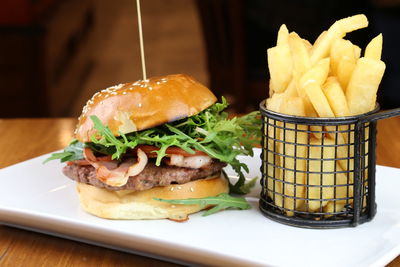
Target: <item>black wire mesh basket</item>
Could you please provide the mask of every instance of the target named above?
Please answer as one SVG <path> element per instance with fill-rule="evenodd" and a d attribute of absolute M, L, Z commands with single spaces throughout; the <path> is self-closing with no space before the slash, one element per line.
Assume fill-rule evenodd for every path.
<path fill-rule="evenodd" d="M 264 100 L 260 105 L 263 123 L 261 181 L 260 210 L 266 217 L 289 225 L 310 228 L 332 228 L 354 226 L 369 221 L 375 216 L 377 208 L 375 201 L 376 129 L 377 120 L 395 116 L 400 114 L 400 108 L 386 111 L 379 111 L 379 107 L 371 112 L 357 116 L 338 118 L 312 118 L 291 116 L 274 112 L 266 109 Z"/>

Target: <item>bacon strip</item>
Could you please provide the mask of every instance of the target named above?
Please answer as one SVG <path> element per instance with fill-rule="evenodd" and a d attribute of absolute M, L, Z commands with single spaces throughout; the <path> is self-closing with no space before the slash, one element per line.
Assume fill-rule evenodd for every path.
<path fill-rule="evenodd" d="M 148 161 L 146 154 L 140 149 L 137 150 L 137 159 L 130 159 L 126 160 L 119 165 L 119 162 L 114 160 L 110 161 L 98 161 L 94 155 L 92 149 L 85 147 L 83 153 L 85 158 L 96 170 L 96 177 L 104 183 L 111 186 L 122 186 L 126 184 L 130 176 L 134 176 L 139 174 L 145 167 Z"/>

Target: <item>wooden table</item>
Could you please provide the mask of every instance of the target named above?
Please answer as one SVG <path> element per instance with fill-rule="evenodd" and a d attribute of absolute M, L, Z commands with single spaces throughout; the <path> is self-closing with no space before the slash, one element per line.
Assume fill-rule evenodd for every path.
<path fill-rule="evenodd" d="M 0 266 L 105 266 L 177 266 L 177 265 L 148 258 L 63 239 L 4 226 L 0 226 Z M 0 168 L 5 167 L 64 147 L 71 141 L 76 120 L 67 118 L 65 119 L 14 119 L 0 120 Z M 400 117 L 379 121 L 378 129 L 377 164 L 400 168 Z M 400 256 L 387 266 L 400 266 Z"/>

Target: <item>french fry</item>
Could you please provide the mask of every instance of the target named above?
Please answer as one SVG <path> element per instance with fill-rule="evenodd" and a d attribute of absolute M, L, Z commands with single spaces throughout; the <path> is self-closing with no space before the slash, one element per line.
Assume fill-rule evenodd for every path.
<path fill-rule="evenodd" d="M 291 52 L 293 63 L 293 71 L 297 73 L 296 74 L 300 76 L 308 70 L 311 66 L 311 64 L 309 54 L 307 48 L 304 43 L 303 40 L 295 33 L 293 32 L 289 34 L 289 45 Z"/>
<path fill-rule="evenodd" d="M 340 85 L 335 77 L 329 77 L 323 87 L 323 91 L 328 100 L 330 106 L 336 117 L 350 116 L 350 112 L 348 107 L 346 98 Z M 337 143 L 342 146 L 337 147 L 337 154 L 339 158 L 346 158 L 353 155 L 351 153 L 355 154 L 354 153 L 354 149 L 351 151 L 350 156 L 348 152 L 349 146 L 345 146 L 348 142 L 347 135 L 340 133 L 328 133 L 328 136 L 334 140 L 337 139 Z M 348 170 L 346 160 L 340 160 L 339 162 L 344 170 Z M 333 126 L 326 126 L 326 129 L 329 131 L 335 132 L 337 127 Z M 346 131 L 346 126 L 338 126 L 338 130 Z"/>
<path fill-rule="evenodd" d="M 319 199 L 329 199 L 333 198 L 334 192 L 333 187 L 321 187 L 324 186 L 329 186 L 334 185 L 334 175 L 333 173 L 335 169 L 335 147 L 333 146 L 335 143 L 332 139 L 324 138 L 323 140 L 315 139 L 310 140 L 311 145 L 309 154 L 308 167 L 309 172 L 307 181 L 310 186 L 308 189 L 308 195 L 309 199 L 315 199 L 313 200 L 309 200 L 306 205 L 310 211 L 319 211 L 321 207 L 325 206 L 328 202 Z M 323 150 L 320 146 L 324 145 Z"/>
<path fill-rule="evenodd" d="M 372 39 L 370 43 L 368 44 L 366 48 L 364 57 L 373 59 L 378 60 L 382 59 L 381 58 L 382 51 L 383 39 L 382 34 L 379 34 L 379 35 Z"/>
<path fill-rule="evenodd" d="M 285 182 L 284 187 L 284 195 L 289 196 L 284 199 L 285 208 L 297 210 L 304 204 L 303 200 L 296 198 L 304 198 L 305 194 L 305 187 L 297 185 L 295 184 L 305 184 L 304 176 L 306 168 L 306 161 L 303 159 L 294 159 L 294 157 L 298 157 L 305 158 L 307 149 L 306 146 L 308 139 L 306 129 L 307 131 L 307 125 L 298 125 L 297 128 L 294 124 L 290 124 L 286 124 L 285 135 L 281 130 L 281 139 L 284 143 L 280 143 L 279 152 L 285 155 L 281 158 L 284 169 L 282 176 Z M 284 114 L 299 116 L 305 116 L 305 113 L 303 99 L 299 97 L 291 97 L 286 101 L 281 110 Z M 287 211 L 287 216 L 293 216 L 293 212 Z M 301 130 L 305 132 L 298 131 L 297 130 Z M 296 199 L 292 198 L 290 197 L 295 197 Z"/>
<path fill-rule="evenodd" d="M 269 98 L 272 97 L 275 92 L 274 93 L 273 86 L 271 80 L 269 82 Z"/>
<path fill-rule="evenodd" d="M 292 65 L 291 54 L 288 43 L 271 48 L 267 49 L 268 60 L 268 64 L 270 75 L 270 87 L 274 93 L 280 93 L 284 91 L 287 87 L 292 77 Z"/>
<path fill-rule="evenodd" d="M 282 207 L 283 205 L 283 200 L 281 195 L 282 191 L 282 182 L 274 181 L 272 178 L 281 179 L 281 169 L 275 166 L 280 166 L 279 156 L 273 153 L 274 151 L 278 151 L 276 144 L 272 139 L 276 139 L 279 137 L 279 133 L 278 129 L 277 129 L 272 126 L 268 126 L 268 136 L 269 138 L 267 144 L 267 153 L 264 154 L 264 160 L 267 160 L 268 166 L 267 172 L 268 176 L 266 180 L 268 190 L 268 194 L 277 206 Z M 271 124 L 272 119 L 269 119 Z M 264 130 L 267 131 L 267 129 Z M 272 192 L 278 192 L 277 193 Z"/>
<path fill-rule="evenodd" d="M 282 208 L 284 205 L 284 201 L 282 197 L 282 181 L 281 160 L 282 157 L 271 152 L 267 153 L 269 169 L 268 170 L 268 176 L 273 178 L 267 178 L 267 187 L 269 190 L 268 194 L 271 198 L 276 206 Z M 274 125 L 268 127 L 268 145 L 267 149 L 275 152 L 279 152 L 279 145 L 278 141 L 273 140 L 280 140 L 281 129 L 278 127 L 282 127 L 282 122 L 276 120 Z M 277 112 L 281 112 L 281 108 L 285 99 L 286 95 L 284 91 L 284 93 L 276 93 L 271 97 L 267 99 L 266 105 L 267 109 Z"/>
<path fill-rule="evenodd" d="M 355 45 L 353 46 L 354 50 L 355 59 L 358 60 L 361 56 L 361 48 L 359 46 Z"/>
<path fill-rule="evenodd" d="M 294 97 L 298 96 L 298 92 L 296 84 L 294 79 L 292 79 L 284 93 L 286 98 Z"/>
<path fill-rule="evenodd" d="M 342 29 L 343 32 L 345 33 L 349 33 L 359 29 L 366 28 L 368 25 L 368 21 L 367 17 L 363 14 L 360 14 L 356 15 L 341 19 L 334 23 L 338 23 Z"/>
<path fill-rule="evenodd" d="M 338 81 L 335 77 L 329 77 L 323 86 L 323 91 L 334 114 L 337 117 L 349 116 L 350 115 L 350 111 L 348 107 L 346 97 Z"/>
<path fill-rule="evenodd" d="M 305 106 L 306 114 L 307 117 L 316 117 L 318 116 L 312 104 L 305 91 L 305 87 L 308 83 L 313 82 L 317 83 L 319 85 L 323 84 L 327 77 L 329 72 L 330 60 L 328 57 L 319 61 L 314 67 L 310 68 L 307 72 L 303 74 L 298 83 L 298 91 L 299 95 L 303 97 Z M 318 133 L 323 130 L 321 126 L 311 126 L 311 130 L 314 131 L 313 134 L 316 138 L 322 138 L 322 133 Z"/>
<path fill-rule="evenodd" d="M 335 178 L 336 182 L 337 187 L 335 187 L 334 191 L 334 195 L 333 197 L 339 200 L 333 201 L 329 201 L 325 207 L 324 208 L 324 212 L 329 213 L 340 213 L 346 205 L 354 203 L 353 202 L 354 190 L 354 186 L 352 185 L 348 186 L 346 185 L 353 184 L 352 180 L 348 179 L 348 176 L 344 173 L 340 173 L 340 171 L 343 171 L 339 165 L 337 165 L 336 168 L 337 173 Z"/>
<path fill-rule="evenodd" d="M 308 40 L 304 39 L 302 39 L 304 44 L 307 49 L 307 50 L 309 53 L 309 55 L 311 51 L 313 46 L 312 45 Z"/>
<path fill-rule="evenodd" d="M 310 59 L 312 64 L 314 64 L 321 59 L 328 56 L 331 46 L 333 41 L 337 39 L 342 38 L 348 33 L 358 29 L 364 28 L 368 26 L 368 21 L 365 15 L 359 14 L 361 15 L 357 15 L 342 19 L 337 21 L 331 26 L 318 43 L 314 45 Z"/>
<path fill-rule="evenodd" d="M 325 35 L 326 35 L 327 31 L 323 31 L 317 38 L 314 43 L 313 46 L 312 51 L 316 49 L 315 48 L 319 46 L 319 43 L 323 40 Z"/>
<path fill-rule="evenodd" d="M 278 32 L 277 42 L 277 46 L 280 46 L 288 44 L 289 32 L 285 24 L 282 24 Z"/>
<path fill-rule="evenodd" d="M 282 24 L 278 32 L 277 42 L 277 46 L 267 50 L 269 73 L 270 71 L 270 96 L 272 96 L 275 92 L 280 93 L 284 91 L 292 78 L 292 64 L 290 51 L 289 44 L 289 33 L 287 28 L 285 24 Z"/>
<path fill-rule="evenodd" d="M 302 75 L 298 82 L 298 90 L 299 96 L 303 97 L 307 97 L 307 96 L 304 89 L 307 84 L 311 82 L 315 82 L 319 85 L 321 85 L 324 83 L 328 76 L 330 63 L 330 59 L 329 58 L 325 58 L 317 62 L 317 64 Z"/>
<path fill-rule="evenodd" d="M 351 115 L 356 115 L 365 113 L 373 110 L 376 104 L 376 95 L 377 91 L 385 70 L 385 63 L 379 60 L 363 57 L 358 60 L 348 85 L 346 92 L 346 96 Z"/>
<path fill-rule="evenodd" d="M 272 97 L 268 98 L 266 102 L 266 108 L 272 111 L 279 112 L 280 112 L 280 108 L 285 98 L 285 94 L 283 93 L 275 93 Z"/>
<path fill-rule="evenodd" d="M 356 59 L 354 46 L 350 41 L 339 38 L 332 45 L 330 52 L 331 64 L 331 76 L 338 76 L 338 72 L 340 69 L 339 65 L 342 60 L 353 62 L 355 65 Z"/>
<path fill-rule="evenodd" d="M 337 76 L 340 84 L 342 88 L 347 88 L 349 81 L 356 65 L 356 60 L 354 60 L 346 58 L 341 58 L 343 59 L 339 62 Z"/>
<path fill-rule="evenodd" d="M 322 91 L 321 86 L 319 86 L 316 82 L 312 82 L 307 84 L 304 88 L 307 95 L 317 113 L 319 117 L 334 117 L 334 114 L 329 104 L 327 99 Z"/>

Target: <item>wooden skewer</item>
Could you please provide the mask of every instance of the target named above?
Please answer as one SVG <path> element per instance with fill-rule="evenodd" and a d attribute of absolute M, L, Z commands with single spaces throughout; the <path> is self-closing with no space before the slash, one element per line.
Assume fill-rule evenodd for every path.
<path fill-rule="evenodd" d="M 141 15 L 140 0 L 136 0 L 137 10 L 138 24 L 139 34 L 140 50 L 141 54 L 142 72 L 143 76 L 143 80 L 147 80 L 146 70 L 145 61 L 144 48 L 143 41 L 142 22 Z"/>

